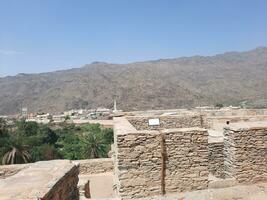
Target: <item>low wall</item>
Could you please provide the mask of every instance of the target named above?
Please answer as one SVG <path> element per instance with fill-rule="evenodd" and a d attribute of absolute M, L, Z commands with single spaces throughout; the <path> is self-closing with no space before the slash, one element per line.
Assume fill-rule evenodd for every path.
<path fill-rule="evenodd" d="M 43 161 L 30 164 L 21 170 L 17 173 L 4 179 L 0 179 L 0 195 L 1 199 L 10 200 L 18 199 L 21 200 L 34 200 L 38 199 L 43 200 L 79 200 L 79 194 L 77 186 L 78 180 L 79 166 L 72 163 L 68 160 L 54 160 L 52 161 Z"/>
<path fill-rule="evenodd" d="M 175 128 L 181 128 L 200 127 L 204 127 L 203 116 L 199 115 L 187 115 L 179 116 L 181 115 L 177 115 L 175 116 L 161 116 L 141 117 L 127 117 L 128 121 L 138 130 L 156 130 L 160 128 L 168 129 Z M 153 119 L 155 118 L 159 118 L 160 122 L 160 126 L 149 126 L 148 121 L 149 123 L 149 119 Z"/>
<path fill-rule="evenodd" d="M 216 177 L 220 178 L 224 178 L 224 145 L 223 141 L 211 141 L 208 143 L 209 157 L 208 162 L 209 172 Z"/>
<path fill-rule="evenodd" d="M 250 116 L 230 116 L 210 117 L 206 117 L 206 119 L 205 121 L 207 125 L 207 128 L 212 128 L 216 127 L 217 124 L 226 124 L 226 121 L 229 121 L 230 123 L 245 122 L 265 121 L 267 121 L 267 115 L 252 115 Z"/>
<path fill-rule="evenodd" d="M 247 126 L 232 126 L 225 128 L 224 135 L 224 151 L 225 159 L 224 164 L 226 177 L 231 177 L 235 178 L 239 182 L 253 183 L 260 181 L 266 181 L 267 179 L 267 127 L 259 127 L 251 126 L 245 125 Z"/>
<path fill-rule="evenodd" d="M 108 172 L 112 172 L 114 168 L 114 163 L 112 159 L 110 158 L 98 158 L 100 159 L 95 159 L 79 160 L 75 160 L 76 163 L 77 161 L 80 165 L 80 174 L 86 175 L 91 174 L 96 174 Z"/>
<path fill-rule="evenodd" d="M 267 115 L 267 109 L 237 109 L 221 108 L 223 109 L 207 110 L 200 111 L 208 116 L 215 116 L 219 117 L 226 116 L 252 116 Z"/>

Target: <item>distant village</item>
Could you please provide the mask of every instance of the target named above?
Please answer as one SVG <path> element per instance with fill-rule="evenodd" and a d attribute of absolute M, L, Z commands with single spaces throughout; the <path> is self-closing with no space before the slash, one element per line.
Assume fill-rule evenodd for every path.
<path fill-rule="evenodd" d="M 114 115 L 117 115 L 122 112 L 121 110 L 117 110 L 116 106 L 116 102 L 114 100 L 114 105 L 113 109 L 103 108 L 105 107 L 100 107 L 93 109 L 74 109 L 66 111 L 63 112 L 58 114 L 44 113 L 30 113 L 28 112 L 28 108 L 26 107 L 21 108 L 21 112 L 19 114 L 13 115 L 0 115 L 0 118 L 6 119 L 7 123 L 11 125 L 14 121 L 14 120 L 23 119 L 28 122 L 34 122 L 46 124 L 51 123 L 61 123 L 63 122 L 79 124 L 90 123 L 99 123 L 103 125 L 108 128 L 113 125 L 109 124 L 109 120 L 112 120 Z"/>

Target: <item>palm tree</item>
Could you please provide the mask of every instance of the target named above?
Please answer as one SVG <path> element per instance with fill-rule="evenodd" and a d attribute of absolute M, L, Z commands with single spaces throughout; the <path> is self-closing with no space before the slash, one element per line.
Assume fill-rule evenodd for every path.
<path fill-rule="evenodd" d="M 7 151 L 4 155 L 2 159 L 2 164 L 6 165 L 9 164 L 16 164 L 27 163 L 30 161 L 31 157 L 27 149 L 27 146 L 22 143 L 23 139 L 15 135 L 15 137 L 11 139 L 10 143 L 8 145 Z"/>
<path fill-rule="evenodd" d="M 86 138 L 85 140 L 86 148 L 86 152 L 89 156 L 89 158 L 96 158 L 105 157 L 105 156 L 107 153 L 107 149 L 106 144 L 103 137 L 102 138 L 101 134 L 89 133 Z"/>
<path fill-rule="evenodd" d="M 28 163 L 29 162 L 31 157 L 27 150 L 22 150 L 15 147 L 11 147 L 13 148 L 7 152 L 3 157 L 2 162 L 3 165 L 14 164 Z"/>
<path fill-rule="evenodd" d="M 7 126 L 6 121 L 2 118 L 0 116 L 0 136 L 6 133 L 7 131 Z"/>

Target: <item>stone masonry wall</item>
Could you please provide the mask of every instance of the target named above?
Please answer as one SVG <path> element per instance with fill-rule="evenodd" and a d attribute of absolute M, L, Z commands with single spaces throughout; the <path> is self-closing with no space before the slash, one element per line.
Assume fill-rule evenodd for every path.
<path fill-rule="evenodd" d="M 205 129 L 194 127 L 196 128 L 173 129 L 158 131 L 147 130 L 138 131 L 124 118 L 119 119 L 115 119 L 114 131 L 115 159 L 115 182 L 117 186 L 118 195 L 123 199 L 142 198 L 150 196 L 160 195 L 164 191 L 168 193 L 173 192 L 201 189 L 207 188 L 208 184 L 208 134 Z"/>
<path fill-rule="evenodd" d="M 80 163 L 80 174 L 96 174 L 108 172 L 112 172 L 114 168 L 114 163 L 112 159 L 110 158 L 99 158 L 97 159 L 78 160 L 74 161 Z"/>
<path fill-rule="evenodd" d="M 166 151 L 167 155 L 165 185 L 166 183 L 166 192 L 168 193 L 182 191 L 189 191 L 193 190 L 204 189 L 208 187 L 208 177 L 209 173 L 208 168 L 208 134 L 205 129 L 197 128 L 187 128 L 185 129 L 171 129 L 163 131 L 165 139 Z"/>
<path fill-rule="evenodd" d="M 236 178 L 238 182 L 243 182 L 252 183 L 267 180 L 267 128 L 226 128 L 224 132 L 224 149 L 225 159 L 224 164 L 226 177 L 232 177 Z"/>
<path fill-rule="evenodd" d="M 160 128 L 168 129 L 175 128 L 182 128 L 199 127 L 203 127 L 204 125 L 203 116 L 199 115 L 185 115 L 181 116 L 161 116 L 141 117 L 127 117 L 128 121 L 138 130 L 157 130 Z M 160 120 L 160 125 L 158 126 L 149 126 L 148 121 L 154 118 L 159 118 Z"/>
<path fill-rule="evenodd" d="M 120 196 L 124 199 L 137 198 L 145 197 L 153 195 L 160 195 L 160 176 L 161 164 L 160 141 L 160 137 L 159 132 L 155 131 L 150 131 L 148 132 L 144 132 L 132 133 L 120 135 L 116 135 L 115 138 L 117 144 L 116 161 L 117 170 L 116 174 L 118 177 L 118 184 L 117 188 Z"/>
<path fill-rule="evenodd" d="M 74 167 L 69 171 L 62 177 L 61 177 L 51 189 L 44 197 L 40 198 L 42 200 L 78 200 L 79 198 L 79 192 L 77 187 L 79 179 L 78 177 L 79 173 L 79 169 L 76 167 Z"/>
<path fill-rule="evenodd" d="M 224 148 L 224 143 L 222 142 L 209 142 L 208 146 L 209 154 L 208 167 L 209 165 L 209 172 L 215 176 L 215 177 L 222 178 L 224 177 L 224 152 L 223 154 Z"/>

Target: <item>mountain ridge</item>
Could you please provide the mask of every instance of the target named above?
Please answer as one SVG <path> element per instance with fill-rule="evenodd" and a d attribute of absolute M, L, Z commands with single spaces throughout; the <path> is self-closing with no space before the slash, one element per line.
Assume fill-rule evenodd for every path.
<path fill-rule="evenodd" d="M 102 106 L 111 108 L 114 96 L 116 96 L 118 107 L 125 110 L 156 109 L 189 107 L 222 103 L 226 105 L 237 105 L 244 101 L 248 102 L 249 106 L 256 107 L 263 107 L 267 106 L 267 93 L 265 89 L 267 85 L 267 47 L 260 47 L 250 51 L 240 52 L 228 52 L 211 56 L 198 56 L 163 59 L 122 64 L 117 64 L 101 62 L 96 62 L 82 66 L 84 67 L 36 74 L 22 74 L 14 76 L 9 76 L 0 78 L 0 114 L 9 114 L 18 113 L 22 106 L 28 107 L 30 112 L 61 112 L 67 109 L 78 108 L 86 108 Z"/>

